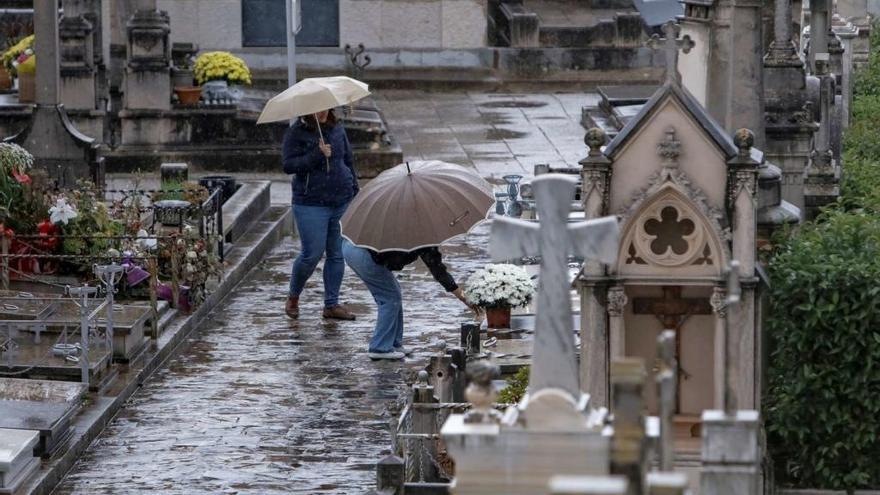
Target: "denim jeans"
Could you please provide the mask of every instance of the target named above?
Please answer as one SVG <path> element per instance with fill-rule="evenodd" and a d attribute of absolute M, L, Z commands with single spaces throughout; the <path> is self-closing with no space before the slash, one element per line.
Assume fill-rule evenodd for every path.
<path fill-rule="evenodd" d="M 293 205 L 294 218 L 301 241 L 301 251 L 293 263 L 289 291 L 290 296 L 298 297 L 302 292 L 307 281 L 313 273 L 326 251 L 326 259 L 323 272 L 324 290 L 324 307 L 331 307 L 339 304 L 339 294 L 345 267 L 342 251 L 342 242 L 340 220 L 348 205 L 347 204 L 337 207 Z"/>
<path fill-rule="evenodd" d="M 401 291 L 400 286 L 392 271 L 381 265 L 375 263 L 367 250 L 355 246 L 344 238 L 343 243 L 343 251 L 346 262 L 357 275 L 363 280 L 378 306 L 378 313 L 377 320 L 373 335 L 369 344 L 369 352 L 391 352 L 396 347 L 402 346 L 403 326 L 403 313 Z"/>

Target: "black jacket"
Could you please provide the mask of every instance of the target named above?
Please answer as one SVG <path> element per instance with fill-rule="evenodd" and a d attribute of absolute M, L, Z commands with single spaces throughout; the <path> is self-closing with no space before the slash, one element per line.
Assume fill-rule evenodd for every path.
<path fill-rule="evenodd" d="M 347 203 L 356 195 L 359 190 L 356 173 L 354 169 L 352 149 L 341 122 L 328 129 L 322 127 L 325 142 L 331 145 L 332 151 L 329 170 L 327 168 L 327 161 L 319 148 L 319 133 L 308 130 L 300 120 L 287 129 L 284 137 L 282 155 L 283 169 L 285 173 L 295 175 L 292 179 L 293 205 L 337 207 Z"/>
<path fill-rule="evenodd" d="M 395 251 L 379 253 L 370 250 L 370 254 L 376 263 L 385 267 L 392 271 L 399 271 L 405 266 L 414 262 L 417 258 L 421 258 L 437 282 L 441 284 L 447 292 L 452 292 L 456 290 L 458 286 L 442 261 L 442 255 L 437 247 L 429 247 L 410 252 L 401 252 Z"/>

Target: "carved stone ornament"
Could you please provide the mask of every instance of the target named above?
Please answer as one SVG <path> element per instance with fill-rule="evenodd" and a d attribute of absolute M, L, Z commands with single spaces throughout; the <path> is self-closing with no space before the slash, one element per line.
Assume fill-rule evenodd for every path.
<path fill-rule="evenodd" d="M 714 313 L 720 318 L 726 318 L 727 314 L 727 297 L 726 290 L 720 287 L 715 287 L 709 301 Z"/>
<path fill-rule="evenodd" d="M 669 127 L 665 132 L 665 138 L 658 144 L 657 149 L 658 155 L 662 157 L 664 167 L 678 167 L 678 160 L 681 153 L 681 142 L 676 139 L 675 134 L 675 130 L 673 127 Z"/>
<path fill-rule="evenodd" d="M 610 317 L 619 317 L 622 315 L 628 300 L 623 287 L 617 286 L 608 289 L 607 298 L 607 310 Z"/>
<path fill-rule="evenodd" d="M 702 252 L 705 245 L 705 230 L 698 216 L 673 195 L 669 195 L 653 203 L 639 218 L 633 241 L 639 254 L 653 264 L 670 267 L 688 264 Z"/>

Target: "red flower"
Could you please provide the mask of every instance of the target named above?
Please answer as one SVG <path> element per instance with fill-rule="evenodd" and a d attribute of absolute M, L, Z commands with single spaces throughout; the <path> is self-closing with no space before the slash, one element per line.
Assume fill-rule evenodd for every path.
<path fill-rule="evenodd" d="M 13 177 L 21 184 L 31 184 L 31 178 L 25 173 L 20 173 L 14 170 L 12 172 Z"/>

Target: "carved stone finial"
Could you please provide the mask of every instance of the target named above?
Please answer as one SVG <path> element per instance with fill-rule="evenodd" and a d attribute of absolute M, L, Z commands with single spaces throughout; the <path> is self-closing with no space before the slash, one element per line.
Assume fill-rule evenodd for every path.
<path fill-rule="evenodd" d="M 590 155 L 595 156 L 601 153 L 601 147 L 606 144 L 607 137 L 605 131 L 597 127 L 593 127 L 588 129 L 583 140 L 590 150 Z"/>
<path fill-rule="evenodd" d="M 755 135 L 750 129 L 742 128 L 736 131 L 734 135 L 734 144 L 739 150 L 740 156 L 748 156 L 755 141 Z"/>
<path fill-rule="evenodd" d="M 423 370 L 419 371 L 417 380 L 419 385 L 423 385 L 424 386 L 428 385 L 428 379 L 429 375 L 428 375 L 427 371 Z"/>
<path fill-rule="evenodd" d="M 465 391 L 465 399 L 474 406 L 465 416 L 464 423 L 497 423 L 500 418 L 500 414 L 492 408 L 497 394 L 491 381 L 500 375 L 499 367 L 486 361 L 477 361 L 468 365 L 467 372 L 469 383 Z"/>
<path fill-rule="evenodd" d="M 668 127 L 665 132 L 665 137 L 658 145 L 657 150 L 658 154 L 664 159 L 664 166 L 669 167 L 677 167 L 681 149 L 681 143 L 676 139 L 674 127 Z"/>

